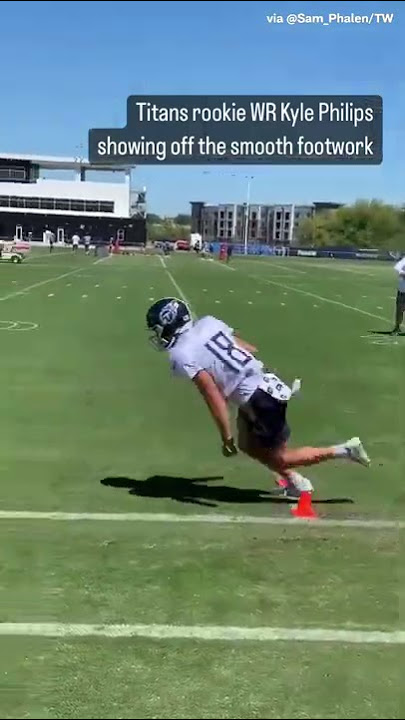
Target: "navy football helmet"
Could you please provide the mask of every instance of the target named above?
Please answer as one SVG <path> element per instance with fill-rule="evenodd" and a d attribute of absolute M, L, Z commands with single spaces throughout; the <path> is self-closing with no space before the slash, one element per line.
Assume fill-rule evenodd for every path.
<path fill-rule="evenodd" d="M 169 297 L 161 299 L 154 303 L 147 312 L 146 317 L 147 328 L 152 334 L 151 341 L 154 346 L 161 350 L 167 350 L 172 347 L 181 333 L 192 320 L 191 313 L 186 303 L 176 298 Z"/>

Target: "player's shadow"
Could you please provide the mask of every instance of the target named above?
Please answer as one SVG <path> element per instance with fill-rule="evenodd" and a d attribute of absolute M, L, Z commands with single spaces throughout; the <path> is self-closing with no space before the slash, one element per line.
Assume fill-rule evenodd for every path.
<path fill-rule="evenodd" d="M 154 498 L 169 498 L 178 502 L 193 504 L 210 507 L 217 507 L 219 503 L 252 504 L 266 503 L 289 504 L 290 500 L 275 495 L 270 491 L 253 488 L 241 488 L 225 485 L 214 485 L 208 484 L 212 481 L 223 480 L 222 476 L 187 478 L 183 477 L 156 475 L 144 480 L 137 480 L 126 477 L 108 477 L 100 481 L 102 485 L 115 488 L 128 489 L 130 495 Z M 314 502 L 321 503 L 353 503 L 352 498 L 344 498 L 315 499 Z"/>
<path fill-rule="evenodd" d="M 395 335 L 393 335 L 392 331 L 371 330 L 370 330 L 367 332 L 372 335 L 389 336 L 396 337 L 400 336 L 401 337 L 405 337 L 405 332 L 400 332 Z"/>

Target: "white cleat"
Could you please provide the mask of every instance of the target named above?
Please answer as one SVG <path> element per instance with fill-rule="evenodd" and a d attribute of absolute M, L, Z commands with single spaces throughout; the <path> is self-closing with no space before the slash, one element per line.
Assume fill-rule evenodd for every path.
<path fill-rule="evenodd" d="M 365 450 L 360 438 L 356 437 L 349 440 L 345 443 L 345 447 L 347 450 L 349 459 L 366 467 L 370 466 L 370 458 Z"/>

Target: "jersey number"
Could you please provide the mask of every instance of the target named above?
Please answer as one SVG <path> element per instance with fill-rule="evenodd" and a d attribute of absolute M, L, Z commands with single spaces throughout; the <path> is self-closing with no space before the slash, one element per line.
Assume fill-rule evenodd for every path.
<path fill-rule="evenodd" d="M 230 369 L 234 372 L 239 372 L 247 366 L 252 359 L 251 355 L 235 345 L 231 339 L 221 331 L 219 331 L 205 344 L 206 348 L 212 353 Z"/>

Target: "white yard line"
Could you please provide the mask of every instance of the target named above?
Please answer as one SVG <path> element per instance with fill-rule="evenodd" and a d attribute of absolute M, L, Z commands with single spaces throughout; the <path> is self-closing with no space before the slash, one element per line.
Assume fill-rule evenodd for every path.
<path fill-rule="evenodd" d="M 405 645 L 405 631 L 397 630 L 390 631 L 335 628 L 251 627 L 195 625 L 134 624 L 52 623 L 7 623 L 0 623 L 0 636 L 72 637 L 80 637 L 99 636 L 109 638 L 124 638 L 139 637 L 159 639 L 184 639 L 214 641 L 229 641 L 233 642 L 246 641 L 273 642 L 277 641 L 358 644 Z"/>
<path fill-rule="evenodd" d="M 348 304 L 307 291 L 297 287 L 288 285 L 260 276 L 247 273 L 243 273 L 247 277 L 252 279 L 261 281 L 267 284 L 273 285 L 277 287 L 304 295 L 318 300 L 324 302 L 335 305 L 339 307 L 359 313 L 372 318 L 386 322 L 390 322 L 390 319 L 369 312 Z"/>
<path fill-rule="evenodd" d="M 302 274 L 306 275 L 308 272 L 297 268 L 293 266 L 285 265 L 280 262 L 276 259 L 272 258 L 270 261 L 265 259 L 261 260 L 256 260 L 250 259 L 245 261 L 248 264 L 259 264 L 263 267 L 271 268 L 272 270 L 276 267 L 287 272 L 291 274 L 297 273 L 298 274 Z"/>
<path fill-rule="evenodd" d="M 261 525 L 292 526 L 303 525 L 314 528 L 320 527 L 339 528 L 353 528 L 377 530 L 396 530 L 405 529 L 405 520 L 353 519 L 343 519 L 321 518 L 314 520 L 297 519 L 292 517 L 213 514 L 202 515 L 198 514 L 152 513 L 139 513 L 135 512 L 125 513 L 92 512 L 24 511 L 0 510 L 0 520 L 28 520 L 73 521 L 136 522 L 183 523 L 233 524 L 240 525 Z"/>
<path fill-rule="evenodd" d="M 107 255 L 95 261 L 94 262 L 93 264 L 95 265 L 99 263 L 103 262 L 111 258 L 112 257 L 111 255 Z"/>
<path fill-rule="evenodd" d="M 158 255 L 160 262 L 172 283 L 178 294 L 181 299 L 187 304 L 191 311 L 191 312 L 195 317 L 194 309 L 179 285 L 168 268 L 166 263 L 163 257 Z"/>
<path fill-rule="evenodd" d="M 231 266 L 228 264 L 226 264 L 222 261 L 215 260 L 214 263 L 215 265 L 219 265 L 225 269 L 232 271 L 235 271 L 236 269 L 236 268 Z"/>
<path fill-rule="evenodd" d="M 314 299 L 341 307 L 345 309 L 350 310 L 369 317 L 386 322 L 391 322 L 388 318 L 369 312 L 357 307 L 313 293 L 294 286 L 286 285 L 282 283 L 258 276 L 252 275 L 247 276 L 256 280 L 260 280 L 264 282 L 290 291 L 295 292 Z"/>
<path fill-rule="evenodd" d="M 20 290 L 11 292 L 4 296 L 0 297 L 0 301 L 4 301 L 24 294 L 29 291 L 45 285 L 65 278 L 81 272 L 88 266 L 84 266 L 71 271 L 69 271 L 64 273 L 33 284 L 29 285 L 25 287 Z M 93 265 L 101 261 L 94 261 Z"/>

